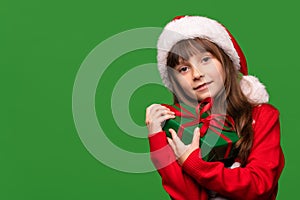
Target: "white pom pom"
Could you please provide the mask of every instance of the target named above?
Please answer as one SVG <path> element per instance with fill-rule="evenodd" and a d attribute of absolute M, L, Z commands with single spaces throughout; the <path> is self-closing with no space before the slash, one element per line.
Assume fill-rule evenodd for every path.
<path fill-rule="evenodd" d="M 257 104 L 264 103 L 268 103 L 269 99 L 269 96 L 264 86 L 256 77 L 248 75 L 247 76 L 243 76 L 243 77 L 240 82 L 240 85 L 243 92 L 250 102 L 255 103 L 259 103 Z"/>

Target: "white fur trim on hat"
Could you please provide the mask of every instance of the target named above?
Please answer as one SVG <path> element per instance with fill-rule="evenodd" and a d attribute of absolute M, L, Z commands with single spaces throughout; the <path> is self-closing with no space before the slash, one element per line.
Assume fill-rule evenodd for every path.
<path fill-rule="evenodd" d="M 257 103 L 267 103 L 269 100 L 269 96 L 265 88 L 265 87 L 256 77 L 248 75 L 246 76 L 244 75 L 240 81 L 240 85 L 243 92 L 250 102 Z"/>

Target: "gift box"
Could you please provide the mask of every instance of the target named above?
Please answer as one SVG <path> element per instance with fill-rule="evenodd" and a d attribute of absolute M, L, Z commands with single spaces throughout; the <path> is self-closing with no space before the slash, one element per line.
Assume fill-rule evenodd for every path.
<path fill-rule="evenodd" d="M 208 98 L 201 102 L 196 108 L 192 108 L 186 105 L 180 104 L 168 105 L 162 104 L 168 108 L 175 113 L 176 118 L 167 120 L 162 128 L 166 132 L 167 136 L 171 138 L 171 135 L 169 131 L 170 128 L 174 129 L 177 133 L 180 139 L 186 144 L 190 144 L 192 140 L 195 128 L 198 127 L 200 128 L 200 144 L 202 159 L 206 161 L 220 161 L 225 162 L 228 160 L 232 160 L 236 157 L 237 153 L 237 148 L 236 150 L 235 145 L 239 138 L 234 128 L 234 120 L 230 116 L 222 114 L 208 114 L 208 112 L 212 106 L 212 99 Z"/>

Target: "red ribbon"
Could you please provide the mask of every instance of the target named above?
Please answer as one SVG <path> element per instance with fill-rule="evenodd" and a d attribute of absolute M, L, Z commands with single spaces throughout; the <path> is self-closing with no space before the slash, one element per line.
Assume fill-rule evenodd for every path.
<path fill-rule="evenodd" d="M 232 141 L 227 137 L 217 130 L 214 128 L 217 128 L 221 130 L 231 131 L 235 131 L 234 126 L 234 120 L 229 115 L 219 114 L 212 114 L 204 118 L 200 118 L 203 114 L 211 109 L 213 104 L 213 101 L 211 97 L 209 97 L 200 102 L 195 108 L 195 114 L 194 114 L 178 104 L 176 104 L 183 112 L 174 108 L 173 106 L 162 104 L 167 107 L 172 111 L 175 112 L 176 116 L 188 118 L 192 118 L 193 120 L 184 124 L 180 125 L 179 129 L 177 135 L 178 133 L 179 138 L 181 138 L 185 128 L 191 126 L 197 125 L 201 123 L 202 123 L 202 127 L 200 129 L 200 137 L 204 137 L 208 130 L 209 129 L 216 133 L 218 135 L 222 138 L 228 143 L 228 147 L 225 154 L 224 158 L 227 158 L 229 156 L 230 150 L 232 146 Z"/>

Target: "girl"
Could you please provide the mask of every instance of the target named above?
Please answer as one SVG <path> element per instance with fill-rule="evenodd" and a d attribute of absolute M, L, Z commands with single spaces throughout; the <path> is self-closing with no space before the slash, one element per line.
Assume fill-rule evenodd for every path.
<path fill-rule="evenodd" d="M 203 100 L 210 97 L 214 99 L 214 107 L 210 112 L 226 114 L 234 118 L 234 128 L 239 137 L 236 147 L 238 151 L 237 157 L 231 167 L 225 167 L 222 162 L 206 162 L 201 157 L 201 147 L 199 148 L 200 133 L 198 127 L 194 131 L 194 135 L 191 144 L 185 145 L 174 130 L 169 130 L 172 135 L 172 139 L 166 137 L 166 133 L 162 129 L 162 125 L 166 120 L 175 118 L 175 113 L 166 107 L 158 104 L 153 104 L 146 109 L 146 122 L 149 134 L 151 158 L 161 177 L 163 186 L 172 199 L 180 200 L 233 199 L 271 200 L 276 199 L 279 178 L 284 166 L 284 158 L 280 144 L 279 111 L 268 103 L 268 95 L 262 84 L 254 76 L 247 76 L 247 67 L 245 58 L 238 44 L 226 28 L 214 20 L 205 17 L 195 16 L 176 17 L 176 18 L 166 25 L 158 40 L 158 66 L 163 82 L 174 93 L 174 103 L 182 103 L 195 107 Z"/>

